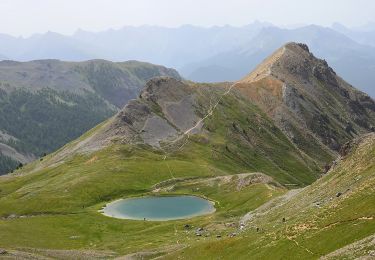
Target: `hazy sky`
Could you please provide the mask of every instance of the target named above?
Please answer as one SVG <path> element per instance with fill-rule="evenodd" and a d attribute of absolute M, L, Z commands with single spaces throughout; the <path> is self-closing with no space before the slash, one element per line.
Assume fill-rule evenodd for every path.
<path fill-rule="evenodd" d="M 241 25 L 248 24 L 256 20 L 271 22 L 276 25 L 310 24 L 329 25 L 334 22 L 339 22 L 349 26 L 357 26 L 375 20 L 375 0 L 370 0 L 0 0 L 0 32 L 15 35 L 28 35 L 40 32 L 53 31 L 69 35 L 79 28 L 92 31 L 97 31 L 112 28 L 119 28 L 126 25 L 140 25 L 147 24 L 174 27 L 184 24 L 191 24 L 205 26 L 230 24 L 235 25 Z"/>

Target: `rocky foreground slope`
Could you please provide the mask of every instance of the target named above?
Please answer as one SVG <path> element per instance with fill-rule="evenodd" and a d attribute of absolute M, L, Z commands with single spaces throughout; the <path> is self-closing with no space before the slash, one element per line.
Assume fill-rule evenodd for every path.
<path fill-rule="evenodd" d="M 128 254 L 142 257 L 201 258 L 277 258 L 289 256 L 291 251 L 296 258 L 318 258 L 374 233 L 373 210 L 373 190 L 370 185 L 374 176 L 374 134 L 370 133 L 374 124 L 374 101 L 365 94 L 356 90 L 338 78 L 325 62 L 315 58 L 304 45 L 291 43 L 284 46 L 246 78 L 236 83 L 202 84 L 181 81 L 167 77 L 156 78 L 149 81 L 137 99 L 131 101 L 116 115 L 54 153 L 28 165 L 11 175 L 0 178 L 0 247 L 31 251 L 22 248 L 38 248 L 32 252 L 42 255 L 58 255 L 68 249 L 75 249 L 74 254 L 86 254 L 88 249 L 101 252 L 93 255 L 111 257 Z M 97 211 L 109 202 L 120 198 L 156 194 L 190 194 L 207 197 L 214 201 L 217 210 L 214 214 L 185 220 L 160 222 L 120 220 L 103 216 Z M 351 146 L 348 141 L 366 134 Z M 333 163 L 340 152 L 344 159 Z M 199 236 L 192 227 L 200 228 Z"/>

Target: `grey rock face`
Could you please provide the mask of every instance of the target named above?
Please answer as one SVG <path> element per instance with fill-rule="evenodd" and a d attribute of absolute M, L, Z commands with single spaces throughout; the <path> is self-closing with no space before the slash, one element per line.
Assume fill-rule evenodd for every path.
<path fill-rule="evenodd" d="M 176 129 L 168 123 L 168 121 L 156 115 L 153 116 L 148 118 L 145 123 L 142 130 L 141 136 L 144 142 L 152 146 L 160 147 L 160 143 L 161 141 L 165 141 L 172 138 L 177 136 L 178 133 Z"/>
<path fill-rule="evenodd" d="M 112 123 L 95 138 L 94 142 L 101 143 L 109 143 L 113 140 L 118 139 L 125 143 L 143 143 L 159 149 L 162 143 L 175 140 L 180 136 L 184 135 L 185 131 L 195 126 L 200 119 L 197 115 L 195 109 L 196 102 L 193 87 L 173 78 L 165 77 L 158 77 L 150 80 L 147 84 L 137 100 L 131 100 L 117 115 Z M 196 128 L 200 129 L 201 125 Z"/>

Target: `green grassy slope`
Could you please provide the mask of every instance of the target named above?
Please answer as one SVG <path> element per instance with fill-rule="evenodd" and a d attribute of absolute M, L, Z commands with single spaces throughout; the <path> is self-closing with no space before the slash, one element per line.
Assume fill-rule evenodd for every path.
<path fill-rule="evenodd" d="M 165 162 L 155 155 L 139 152 L 137 161 L 125 157 L 129 151 L 123 148 L 107 157 L 108 151 L 96 154 L 98 158 L 95 162 L 84 164 L 96 157 L 82 157 L 67 163 L 68 168 L 63 167 L 58 170 L 33 174 L 17 179 L 3 179 L 1 184 L 2 196 L 0 202 L 3 216 L 9 216 L 0 221 L 0 228 L 1 232 L 0 245 L 7 248 L 18 247 L 29 247 L 63 249 L 105 249 L 114 250 L 119 253 L 127 253 L 174 243 L 188 241 L 194 238 L 194 234 L 186 234 L 183 227 L 185 223 L 197 226 L 219 225 L 231 218 L 237 219 L 243 212 L 257 207 L 274 196 L 284 193 L 284 189 L 267 185 L 259 184 L 247 187 L 239 192 L 232 185 L 216 187 L 207 187 L 203 185 L 194 185 L 194 187 L 201 187 L 200 192 L 192 192 L 184 186 L 176 188 L 171 194 L 186 193 L 206 196 L 220 204 L 216 206 L 218 210 L 214 215 L 187 220 L 164 222 L 150 222 L 118 220 L 103 216 L 96 211 L 107 201 L 124 196 L 134 196 L 150 193 L 152 184 L 171 178 L 166 165 L 168 163 L 176 177 L 211 176 L 216 170 L 203 165 L 198 167 L 194 164 L 201 163 L 197 160 L 190 163 L 172 160 Z M 80 162 L 85 165 L 74 171 L 73 166 Z M 7 214 L 17 214 L 14 219 Z M 18 217 L 23 214 L 27 217 Z"/>
<path fill-rule="evenodd" d="M 316 259 L 354 242 L 375 234 L 375 195 L 375 134 L 370 134 L 354 145 L 350 154 L 345 157 L 325 176 L 284 201 L 279 199 L 266 207 L 262 207 L 252 213 L 252 217 L 246 223 L 246 230 L 235 238 L 228 238 L 217 241 L 210 241 L 190 247 L 172 255 L 168 258 L 172 259 L 178 255 L 183 259 L 213 259 L 220 255 L 226 258 L 247 259 L 283 259 L 287 258 L 298 259 Z M 369 254 L 374 247 L 371 243 L 367 250 L 356 250 L 356 257 Z M 350 259 L 354 257 L 348 250 L 345 255 Z M 259 228 L 258 233 L 255 228 Z M 200 252 L 199 256 L 195 252 Z"/>
<path fill-rule="evenodd" d="M 264 110 L 253 103 L 240 90 L 227 83 L 211 84 L 187 83 L 164 77 L 149 81 L 138 99 L 131 102 L 119 113 L 53 153 L 18 170 L 12 175 L 0 177 L 0 247 L 24 251 L 30 248 L 86 251 L 90 250 L 111 251 L 115 256 L 143 251 L 140 256 L 152 255 L 170 258 L 200 259 L 233 258 L 317 258 L 373 234 L 375 226 L 373 219 L 374 213 L 374 163 L 375 135 L 370 134 L 344 149 L 347 154 L 329 173 L 320 178 L 324 166 L 331 162 L 334 155 L 321 146 L 316 138 L 311 139 L 311 151 L 320 156 L 311 156 L 296 145 Z M 215 202 L 216 212 L 210 215 L 184 220 L 160 222 L 121 220 L 103 216 L 98 211 L 108 202 L 122 198 L 147 195 L 167 195 L 188 194 L 205 197 Z M 195 234 L 196 227 L 204 227 L 201 237 Z M 186 223 L 193 227 L 185 228 Z"/>
<path fill-rule="evenodd" d="M 0 202 L 4 203 L 0 210 L 4 215 L 12 213 L 21 214 L 38 214 L 48 212 L 70 212 L 121 196 L 138 194 L 148 191 L 153 184 L 169 179 L 178 178 L 207 177 L 248 172 L 263 172 L 273 177 L 278 181 L 286 184 L 305 185 L 314 181 L 320 169 L 314 164 L 309 165 L 309 161 L 305 161 L 302 155 L 259 109 L 238 97 L 234 99 L 234 94 L 225 97 L 212 115 L 207 121 L 205 128 L 210 130 L 200 135 L 192 136 L 181 150 L 175 149 L 181 145 L 176 142 L 175 147 L 167 151 L 168 158 L 164 161 L 165 151 L 136 145 L 115 145 L 91 154 L 74 154 L 64 159 L 63 164 L 55 161 L 59 154 L 53 155 L 25 167 L 19 176 L 10 176 L 1 180 L 1 195 Z M 201 87 L 201 98 L 205 98 L 208 91 L 213 91 L 210 87 L 206 89 Z M 218 89 L 216 95 L 222 93 L 224 89 Z M 74 145 L 68 144 L 68 150 L 73 149 Z M 32 171 L 37 168 L 42 168 L 32 173 L 22 174 Z M 82 136 L 82 141 L 91 136 Z M 53 166 L 47 168 L 50 160 Z M 99 126 L 91 135 L 100 130 Z M 215 94 L 211 94 L 210 98 L 215 98 Z M 235 121 L 236 127 L 232 127 Z"/>
<path fill-rule="evenodd" d="M 166 142 L 164 149 L 155 149 L 147 146 L 127 144 L 115 144 L 95 152 L 82 154 L 73 153 L 62 156 L 65 151 L 74 151 L 74 147 L 100 132 L 110 121 L 99 126 L 55 153 L 26 166 L 13 175 L 0 177 L 0 231 L 2 235 L 0 239 L 0 247 L 28 247 L 70 249 L 109 249 L 121 253 L 128 253 L 175 243 L 177 239 L 181 243 L 195 239 L 194 232 L 186 233 L 183 227 L 184 223 L 188 222 L 195 226 L 206 226 L 210 228 L 212 237 L 215 234 L 225 235 L 236 227 L 225 227 L 227 221 L 237 222 L 242 215 L 248 211 L 256 208 L 274 197 L 287 192 L 277 182 L 302 186 L 312 182 L 317 178 L 320 168 L 301 154 L 263 112 L 240 96 L 236 91 L 223 97 L 211 116 L 206 119 L 203 132 L 182 139 L 171 146 Z M 142 222 L 112 219 L 104 216 L 97 212 L 105 203 L 118 198 L 150 194 L 157 184 L 175 182 L 175 187 L 168 194 L 191 194 L 208 197 L 216 202 L 217 212 L 209 216 L 195 218 L 191 220 L 164 222 Z M 249 172 L 262 172 L 274 177 L 275 182 L 267 183 L 254 183 L 237 191 L 237 178 L 226 184 L 205 185 L 205 181 L 218 176 L 224 176 Z M 206 85 L 201 85 L 196 89 L 198 98 L 197 113 L 204 113 L 209 110 L 210 99 L 213 103 L 226 91 L 225 87 Z M 193 186 L 201 188 L 194 191 Z M 40 236 L 34 239 L 37 232 Z M 182 149 L 178 148 L 185 143 Z"/>

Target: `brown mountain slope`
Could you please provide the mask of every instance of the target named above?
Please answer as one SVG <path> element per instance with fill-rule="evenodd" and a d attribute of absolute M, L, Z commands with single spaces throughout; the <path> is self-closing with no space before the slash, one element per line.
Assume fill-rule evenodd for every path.
<path fill-rule="evenodd" d="M 236 88 L 267 113 L 293 142 L 301 149 L 311 157 L 317 160 L 332 157 L 340 149 L 341 145 L 356 136 L 369 131 L 374 131 L 375 125 L 375 102 L 367 95 L 357 90 L 347 83 L 332 70 L 325 61 L 315 57 L 304 44 L 288 43 L 279 49 L 262 63 L 250 74 L 236 84 Z"/>

